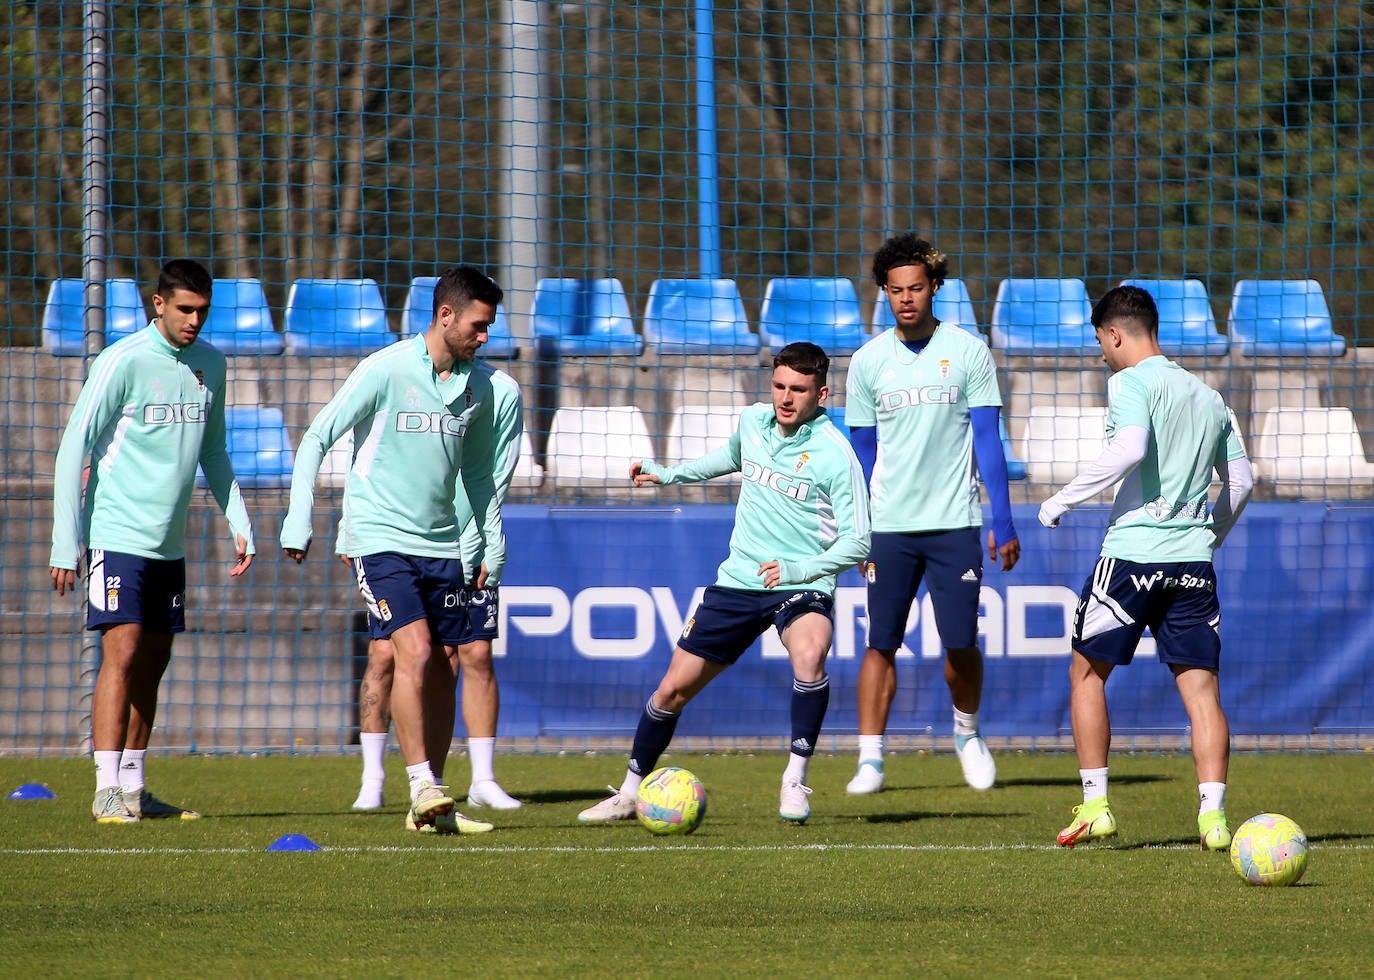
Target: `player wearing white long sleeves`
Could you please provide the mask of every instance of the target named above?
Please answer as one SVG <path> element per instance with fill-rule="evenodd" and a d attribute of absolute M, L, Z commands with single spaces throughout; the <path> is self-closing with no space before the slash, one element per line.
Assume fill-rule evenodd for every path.
<path fill-rule="evenodd" d="M 1069 510 L 1120 482 L 1098 562 L 1082 590 L 1074 624 L 1071 668 L 1071 719 L 1084 799 L 1056 840 L 1063 847 L 1116 834 L 1116 823 L 1106 796 L 1111 731 L 1104 684 L 1115 666 L 1129 663 L 1147 626 L 1156 640 L 1159 659 L 1171 669 L 1189 718 L 1200 797 L 1198 828 L 1203 849 L 1226 850 L 1233 839 L 1223 809 L 1229 757 L 1229 728 L 1219 694 L 1220 612 L 1212 558 L 1248 501 L 1254 477 L 1221 395 L 1163 355 L 1158 343 L 1158 312 L 1147 291 L 1130 286 L 1111 289 L 1094 308 L 1092 320 L 1107 365 L 1115 372 L 1109 382 L 1108 446 L 1098 459 L 1040 507 L 1039 521 L 1052 529 Z M 1215 506 L 1209 507 L 1209 486 L 1214 471 L 1223 485 Z"/>

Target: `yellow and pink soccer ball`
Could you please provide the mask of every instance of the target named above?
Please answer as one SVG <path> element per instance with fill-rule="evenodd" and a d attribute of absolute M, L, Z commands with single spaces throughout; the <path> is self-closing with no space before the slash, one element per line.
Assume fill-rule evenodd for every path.
<path fill-rule="evenodd" d="M 703 784 L 691 771 L 678 767 L 661 767 L 650 773 L 642 783 L 637 794 L 636 811 L 639 822 L 651 833 L 657 835 L 690 834 L 699 827 L 706 813 L 706 792 Z"/>
<path fill-rule="evenodd" d="M 1233 836 L 1230 852 L 1232 865 L 1240 876 L 1252 884 L 1272 886 L 1285 886 L 1295 884 L 1305 872 L 1308 861 L 1308 843 L 1303 831 L 1291 818 L 1275 813 L 1263 813 L 1246 820 Z"/>

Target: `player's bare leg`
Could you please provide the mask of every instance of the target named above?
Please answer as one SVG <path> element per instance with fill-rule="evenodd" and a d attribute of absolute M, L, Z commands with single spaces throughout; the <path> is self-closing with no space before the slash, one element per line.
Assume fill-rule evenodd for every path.
<path fill-rule="evenodd" d="M 451 811 L 454 805 L 454 800 L 442 790 L 432 769 L 428 752 L 426 714 L 428 703 L 427 686 L 431 679 L 431 665 L 432 655 L 429 623 L 425 620 L 419 620 L 400 627 L 391 634 L 395 663 L 391 707 L 397 740 L 406 763 L 412 805 L 410 817 L 419 826 L 432 824 L 436 818 Z M 452 675 L 446 662 L 438 673 Z M 452 698 L 452 686 L 447 695 Z"/>
<path fill-rule="evenodd" d="M 1230 727 L 1221 704 L 1217 672 L 1211 669 L 1170 665 L 1190 723 L 1196 774 L 1199 786 L 1200 804 L 1198 818 L 1199 834 L 1202 847 L 1209 850 L 1224 850 L 1230 847 L 1232 836 L 1224 811 L 1226 784 L 1229 766 Z"/>
<path fill-rule="evenodd" d="M 637 728 L 630 763 L 620 788 L 604 801 L 582 811 L 577 818 L 579 822 L 601 824 L 633 819 L 635 815 L 635 798 L 644 776 L 655 767 L 657 760 L 670 742 L 682 709 L 715 677 L 725 669 L 725 665 L 707 660 L 677 646 L 668 668 L 655 691 L 649 698 Z"/>
<path fill-rule="evenodd" d="M 359 794 L 353 805 L 354 809 L 369 810 L 381 808 L 384 804 L 383 793 L 385 778 L 385 750 L 391 722 L 391 692 L 394 675 L 394 649 L 390 640 L 374 640 L 369 641 L 367 665 L 359 687 L 359 720 L 361 749 L 363 758 L 362 782 Z"/>
<path fill-rule="evenodd" d="M 1116 823 L 1108 805 L 1107 782 L 1111 733 L 1105 686 L 1114 665 L 1091 659 L 1074 650 L 1069 670 L 1071 723 L 1083 790 L 1083 803 L 1073 808 L 1073 820 L 1058 834 L 1057 843 L 1070 848 L 1083 841 L 1113 836 L 1116 832 Z"/>
<path fill-rule="evenodd" d="M 463 719 L 467 731 L 471 774 L 467 801 L 474 806 L 501 809 L 517 809 L 521 804 L 504 790 L 494 778 L 494 748 L 500 702 L 499 691 L 492 660 L 492 644 L 490 640 L 482 639 L 460 646 L 457 651 L 461 672 L 461 699 Z"/>
<path fill-rule="evenodd" d="M 781 784 L 779 814 L 783 819 L 796 823 L 803 823 L 810 815 L 809 797 L 811 790 L 806 782 L 809 763 L 815 750 L 829 701 L 829 681 L 825 671 L 825 661 L 833 638 L 833 624 L 830 617 L 816 613 L 807 613 L 790 622 L 782 632 L 781 639 L 789 654 L 794 676 L 791 709 L 791 750 Z"/>
<path fill-rule="evenodd" d="M 155 721 L 160 684 L 170 662 L 174 634 L 144 630 L 138 642 L 129 677 L 129 714 L 119 772 L 120 785 L 125 804 L 130 812 L 142 818 L 199 819 L 200 813 L 167 803 L 153 795 L 145 786 L 145 758 Z"/>
<path fill-rule="evenodd" d="M 983 658 L 980 650 L 976 646 L 967 648 L 947 648 L 944 665 L 944 677 L 950 691 L 954 712 L 953 730 L 955 747 L 966 782 L 974 789 L 983 790 L 991 788 L 996 778 L 995 763 L 979 730 L 977 714 L 980 705 L 983 682 Z"/>
<path fill-rule="evenodd" d="M 882 791 L 884 784 L 883 757 L 883 743 L 891 706 L 897 690 L 897 673 L 895 661 L 895 650 L 881 650 L 871 647 L 866 649 L 858 677 L 858 705 L 859 756 L 858 771 L 846 788 L 850 794 L 866 794 Z"/>
<path fill-rule="evenodd" d="M 451 749 L 456 715 L 455 689 L 457 680 L 458 655 L 455 648 L 436 644 L 431 650 L 429 675 L 426 684 L 426 714 L 425 741 L 427 754 L 437 781 L 442 784 L 448 755 Z"/>
<path fill-rule="evenodd" d="M 139 819 L 131 813 L 124 801 L 119 779 L 119 769 L 129 728 L 131 690 L 133 683 L 134 665 L 143 632 L 141 625 L 128 622 L 103 629 L 101 637 L 101 663 L 97 674 L 92 701 L 92 743 L 97 785 L 92 810 L 94 819 L 101 824 L 135 823 Z"/>

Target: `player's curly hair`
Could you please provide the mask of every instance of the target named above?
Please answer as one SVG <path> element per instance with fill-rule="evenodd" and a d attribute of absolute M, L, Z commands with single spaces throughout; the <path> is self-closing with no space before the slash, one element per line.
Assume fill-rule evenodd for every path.
<path fill-rule="evenodd" d="M 891 237 L 880 247 L 874 256 L 872 270 L 873 280 L 880 289 L 886 288 L 889 270 L 905 266 L 919 265 L 924 266 L 932 284 L 937 288 L 944 283 L 948 268 L 947 256 L 930 243 L 910 232 Z"/>

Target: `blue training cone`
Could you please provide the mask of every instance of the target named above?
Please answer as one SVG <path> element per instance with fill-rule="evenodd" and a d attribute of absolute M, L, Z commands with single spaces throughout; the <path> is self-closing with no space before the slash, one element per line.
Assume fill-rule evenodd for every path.
<path fill-rule="evenodd" d="M 286 834 L 279 838 L 266 848 L 267 851 L 318 851 L 323 849 L 307 836 L 300 834 Z"/>
<path fill-rule="evenodd" d="M 26 783 L 19 786 L 8 794 L 8 799 L 17 800 L 30 800 L 55 799 L 56 795 L 43 784 L 33 783 Z"/>

